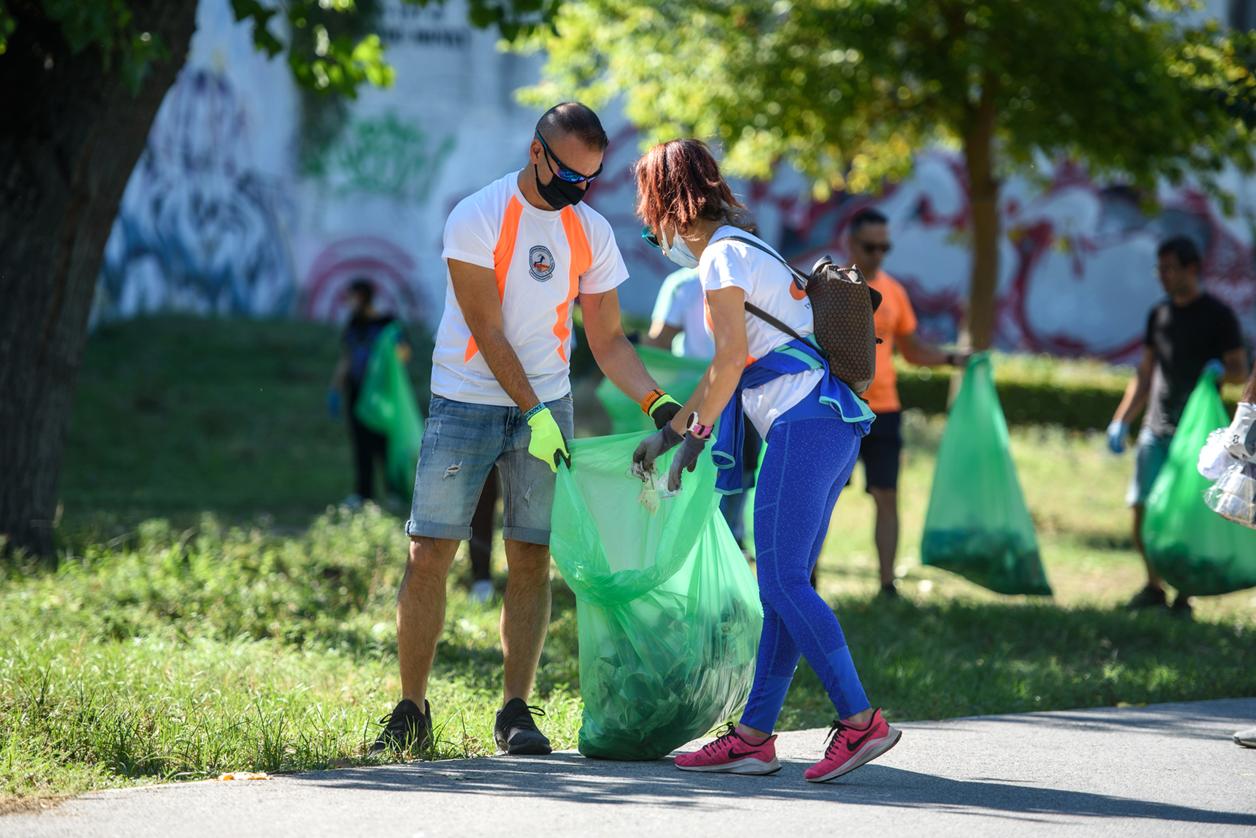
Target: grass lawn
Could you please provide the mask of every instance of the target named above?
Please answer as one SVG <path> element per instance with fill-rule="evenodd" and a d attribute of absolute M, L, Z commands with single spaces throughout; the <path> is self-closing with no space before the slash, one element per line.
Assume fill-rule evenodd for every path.
<path fill-rule="evenodd" d="M 63 477 L 62 557 L 56 567 L 26 563 L 0 568 L 0 618 L 7 640 L 0 648 L 0 810 L 86 789 L 149 781 L 211 777 L 229 770 L 289 771 L 369 762 L 362 749 L 398 695 L 393 601 L 405 558 L 404 510 L 345 513 L 329 506 L 350 490 L 347 433 L 324 414 L 323 395 L 336 349 L 332 330 L 308 324 L 162 319 L 108 328 L 89 342 Z M 1037 428 L 1013 430 L 1014 451 L 1056 597 L 1052 603 L 999 597 L 948 574 L 919 566 L 916 555 L 942 420 L 909 412 L 902 502 L 901 603 L 877 602 L 871 507 L 860 476 L 838 506 L 822 566 L 822 589 L 841 617 L 870 697 L 896 719 L 915 719 L 1251 694 L 1256 666 L 1256 591 L 1198 601 L 1194 623 L 1115 609 L 1142 581 L 1122 500 L 1132 463 L 1106 454 L 1100 436 Z M 459 584 L 468 567 L 459 562 L 430 696 L 439 729 L 435 758 L 490 753 L 492 714 L 500 700 L 497 613 L 468 602 Z M 559 747 L 574 747 L 580 716 L 574 599 L 556 576 L 554 618 L 534 700 L 548 710 L 543 727 Z M 816 678 L 804 664 L 785 707 L 782 728 L 824 726 L 833 714 Z"/>

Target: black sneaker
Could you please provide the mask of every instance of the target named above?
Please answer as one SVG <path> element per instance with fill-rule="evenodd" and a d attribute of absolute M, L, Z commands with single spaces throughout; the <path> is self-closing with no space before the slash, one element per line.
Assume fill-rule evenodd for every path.
<path fill-rule="evenodd" d="M 894 600 L 899 598 L 899 593 L 894 582 L 890 583 L 882 584 L 878 596 L 883 600 Z"/>
<path fill-rule="evenodd" d="M 497 713 L 494 730 L 495 741 L 500 750 L 513 755 L 546 755 L 552 752 L 550 741 L 538 730 L 533 717 L 546 715 L 541 708 L 528 705 L 523 699 L 515 698 L 510 701 Z"/>
<path fill-rule="evenodd" d="M 1145 587 L 1127 602 L 1125 608 L 1129 610 L 1138 610 L 1150 608 L 1162 608 L 1167 606 L 1167 599 L 1164 589 L 1150 586 Z"/>
<path fill-rule="evenodd" d="M 411 751 L 415 752 L 420 751 L 432 744 L 432 723 L 429 703 L 425 699 L 424 710 L 420 711 L 416 703 L 404 698 L 388 716 L 383 717 L 379 722 L 385 726 L 369 750 L 370 753 L 379 753 L 389 750 L 397 752 Z"/>
<path fill-rule="evenodd" d="M 1175 617 L 1186 620 L 1191 620 L 1193 617 L 1193 609 L 1190 603 L 1188 596 L 1178 593 L 1170 609 L 1170 614 Z"/>

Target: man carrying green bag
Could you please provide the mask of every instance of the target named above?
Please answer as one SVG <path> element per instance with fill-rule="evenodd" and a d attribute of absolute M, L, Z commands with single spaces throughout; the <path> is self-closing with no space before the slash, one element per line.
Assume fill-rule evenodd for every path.
<path fill-rule="evenodd" d="M 578 747 L 585 756 L 618 759 L 658 759 L 728 718 L 744 704 L 751 683 L 762 618 L 755 582 L 724 520 L 716 514 L 715 467 L 709 458 L 703 458 L 677 494 L 661 488 L 666 479 L 666 465 L 645 485 L 625 468 L 645 434 L 572 441 L 572 468 L 559 470 L 554 502 L 551 543 L 554 560 L 576 596 L 580 657 L 580 681 L 584 707 Z"/>
<path fill-rule="evenodd" d="M 409 493 L 423 433 L 423 424 L 405 366 L 395 348 L 403 342 L 400 325 L 393 321 L 383 329 L 371 353 L 354 411 L 357 419 L 366 427 L 386 438 L 385 465 L 385 483 L 394 494 L 404 497 Z"/>
<path fill-rule="evenodd" d="M 1008 430 L 993 381 L 989 356 L 983 353 L 970 358 L 958 396 L 952 406 L 941 442 L 921 547 L 922 563 L 950 570 L 996 592 L 1006 594 L 1052 595 L 1041 563 L 1033 524 L 1025 503 L 1010 452 Z"/>
<path fill-rule="evenodd" d="M 1147 568 L 1147 584 L 1126 604 L 1130 609 L 1163 608 L 1168 604 L 1166 593 L 1142 542 L 1146 506 L 1191 393 L 1206 365 L 1217 366 L 1230 381 L 1239 382 L 1247 376 L 1247 360 L 1237 317 L 1224 302 L 1201 288 L 1202 259 L 1198 247 L 1186 236 L 1175 236 L 1161 243 L 1157 252 L 1157 274 L 1166 295 L 1149 313 L 1141 359 L 1107 431 L 1108 445 L 1113 454 L 1124 452 L 1130 422 L 1146 406 L 1136 449 L 1134 476 L 1126 499 L 1133 510 L 1133 538 Z M 1189 596 L 1179 592 L 1172 605 L 1172 614 L 1190 616 Z"/>

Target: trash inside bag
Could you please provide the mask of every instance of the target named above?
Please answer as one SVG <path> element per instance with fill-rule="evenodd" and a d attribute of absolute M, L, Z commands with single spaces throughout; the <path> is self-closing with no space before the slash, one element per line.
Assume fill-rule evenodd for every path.
<path fill-rule="evenodd" d="M 405 366 L 397 356 L 396 347 L 400 333 L 400 324 L 392 323 L 382 330 L 372 349 L 355 412 L 358 419 L 369 428 L 386 437 L 385 480 L 390 490 L 408 499 L 413 489 L 414 474 L 422 439 L 424 425 Z"/>
<path fill-rule="evenodd" d="M 645 484 L 628 473 L 632 453 L 644 434 L 572 441 L 572 469 L 560 468 L 553 511 L 551 547 L 555 562 L 576 597 L 580 663 L 580 684 L 584 707 L 578 747 L 585 756 L 629 760 L 658 759 L 729 718 L 744 705 L 752 678 L 762 618 L 755 581 L 719 510 L 711 459 L 702 457 L 694 474 L 686 474 L 681 491 L 669 496 L 658 481 L 670 465 L 670 455 L 656 463 L 656 478 Z"/>
<path fill-rule="evenodd" d="M 682 404 L 692 395 L 702 375 L 709 365 L 708 361 L 676 356 L 667 351 L 653 347 L 637 346 L 637 351 L 646 369 L 662 389 Z M 654 429 L 653 421 L 641 409 L 640 405 L 625 394 L 608 379 L 603 379 L 596 389 L 597 397 L 610 417 L 613 435 Z"/>
<path fill-rule="evenodd" d="M 946 569 L 998 593 L 1048 595 L 1052 593 L 1041 562 L 1033 524 L 1022 493 L 1010 451 L 1007 427 L 994 385 L 989 356 L 979 353 L 970 360 L 941 440 L 921 546 L 921 563 Z"/>
<path fill-rule="evenodd" d="M 1204 374 L 1186 404 L 1164 464 L 1148 496 L 1142 534 L 1149 562 L 1167 582 L 1187 596 L 1221 594 L 1256 586 L 1256 531 L 1239 525 L 1251 504 L 1246 499 L 1249 485 L 1247 470 L 1229 468 L 1213 486 L 1197 469 L 1199 453 L 1213 431 L 1229 424 L 1230 420 L 1211 373 Z"/>
<path fill-rule="evenodd" d="M 1226 519 L 1256 530 L 1256 464 L 1243 462 L 1234 462 L 1205 493 L 1205 501 L 1209 508 Z"/>

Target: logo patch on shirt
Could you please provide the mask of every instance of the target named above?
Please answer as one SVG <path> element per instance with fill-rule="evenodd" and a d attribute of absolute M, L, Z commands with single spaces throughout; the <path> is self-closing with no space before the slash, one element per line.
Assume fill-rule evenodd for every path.
<path fill-rule="evenodd" d="M 529 255 L 529 271 L 533 278 L 540 282 L 546 282 L 552 278 L 555 268 L 555 260 L 550 250 L 545 245 L 536 245 L 531 247 Z"/>

